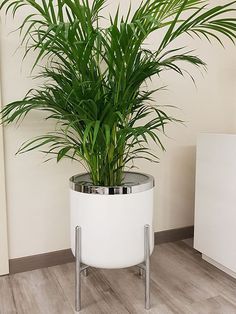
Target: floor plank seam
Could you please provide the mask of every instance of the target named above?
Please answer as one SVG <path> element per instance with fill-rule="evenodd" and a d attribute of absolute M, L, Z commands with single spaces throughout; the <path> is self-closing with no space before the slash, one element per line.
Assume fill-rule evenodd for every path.
<path fill-rule="evenodd" d="M 12 278 L 13 278 L 15 277 L 10 277 L 9 275 L 9 283 L 11 290 L 12 297 L 16 313 L 17 314 L 18 314 L 18 312 L 15 298 L 13 286 L 12 282 Z"/>
<path fill-rule="evenodd" d="M 65 293 L 64 290 L 57 277 L 54 273 L 50 271 L 50 266 L 48 269 L 51 275 L 54 279 L 55 280 L 57 285 L 61 291 L 64 297 L 66 302 L 67 302 L 70 307 L 72 311 L 73 312 L 74 312 L 75 306 L 72 304 L 71 303 L 69 299 Z"/>

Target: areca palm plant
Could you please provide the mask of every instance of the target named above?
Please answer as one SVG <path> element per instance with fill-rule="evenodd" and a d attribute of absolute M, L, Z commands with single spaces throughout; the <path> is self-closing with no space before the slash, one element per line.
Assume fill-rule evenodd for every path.
<path fill-rule="evenodd" d="M 130 6 L 125 15 L 121 14 L 118 7 L 115 15 L 103 20 L 103 10 L 107 0 L 24 0 L 3 0 L 0 7 L 6 14 L 12 11 L 13 15 L 24 6 L 31 7 L 31 13 L 26 16 L 19 28 L 23 44 L 26 48 L 26 56 L 33 50 L 38 52 L 33 68 L 41 64 L 39 77 L 45 80 L 44 85 L 29 91 L 24 99 L 15 101 L 5 106 L 1 112 L 2 123 L 7 124 L 21 120 L 32 110 L 41 110 L 47 112 L 47 119 L 56 120 L 56 129 L 51 132 L 30 140 L 22 145 L 18 152 L 24 152 L 45 146 L 46 152 L 55 155 L 59 162 L 64 156 L 81 161 L 91 176 L 94 185 L 121 185 L 125 167 L 136 158 L 143 158 L 156 161 L 157 157 L 149 150 L 149 144 L 152 140 L 164 150 L 160 137 L 167 123 L 175 121 L 163 108 L 155 104 L 152 97 L 156 90 L 149 90 L 147 83 L 154 75 L 161 75 L 162 71 L 171 70 L 183 75 L 183 71 L 180 66 L 180 61 L 199 67 L 205 67 L 205 63 L 189 49 L 170 46 L 174 41 L 185 34 L 211 41 L 213 39 L 222 44 L 222 37 L 234 42 L 236 34 L 235 1 L 219 6 L 209 6 L 209 1 L 195 0 L 143 0 L 135 12 Z M 159 46 L 154 51 L 147 49 L 145 44 L 152 32 L 159 32 L 160 40 Z M 47 63 L 43 67 L 41 60 L 47 57 Z"/>

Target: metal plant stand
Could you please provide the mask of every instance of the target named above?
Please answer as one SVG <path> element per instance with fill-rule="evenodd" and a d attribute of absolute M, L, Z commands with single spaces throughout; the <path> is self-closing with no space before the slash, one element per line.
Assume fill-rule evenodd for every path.
<path fill-rule="evenodd" d="M 75 229 L 75 257 L 76 261 L 75 268 L 75 309 L 78 313 L 81 309 L 81 272 L 86 276 L 88 275 L 88 270 L 89 266 L 81 263 L 81 227 L 77 226 Z M 144 229 L 144 255 L 145 259 L 144 262 L 138 265 L 139 269 L 139 273 L 140 277 L 145 277 L 145 309 L 148 310 L 150 309 L 150 226 L 145 224 Z"/>

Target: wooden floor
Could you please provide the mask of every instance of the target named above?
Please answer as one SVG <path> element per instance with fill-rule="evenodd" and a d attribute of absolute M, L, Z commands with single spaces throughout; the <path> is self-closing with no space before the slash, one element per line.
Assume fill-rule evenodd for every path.
<path fill-rule="evenodd" d="M 200 254 L 194 250 L 183 241 L 163 244 L 156 247 L 151 259 L 151 303 L 152 307 L 150 311 L 145 311 L 143 307 L 144 301 L 144 282 L 138 275 L 136 267 L 120 270 L 101 270 L 91 269 L 88 277 L 83 277 L 82 288 L 82 300 L 83 308 L 80 314 L 94 314 L 105 313 L 112 314 L 141 313 L 152 313 L 169 314 L 173 313 L 184 314 L 198 313 L 211 314 L 236 314 L 236 281 L 201 259 Z M 72 263 L 8 276 L 0 277 L 0 314 L 16 313 L 39 314 L 69 314 L 74 313 L 74 265 Z"/>

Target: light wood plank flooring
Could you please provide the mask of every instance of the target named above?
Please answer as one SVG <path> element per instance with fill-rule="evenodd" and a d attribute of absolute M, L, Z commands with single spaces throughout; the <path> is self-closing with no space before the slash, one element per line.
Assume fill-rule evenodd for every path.
<path fill-rule="evenodd" d="M 90 269 L 88 277 L 82 277 L 82 308 L 81 314 L 96 314 L 105 313 L 109 314 L 144 313 L 169 314 L 173 313 L 178 314 L 236 314 L 236 281 L 222 272 L 201 259 L 200 254 L 194 250 L 185 241 L 163 244 L 156 247 L 151 259 L 151 310 L 144 311 L 144 281 L 138 276 L 137 267 L 120 270 L 104 270 Z M 69 314 L 74 313 L 74 263 L 62 265 L 8 276 L 0 277 L 0 314 L 16 313 L 37 314 Z"/>

